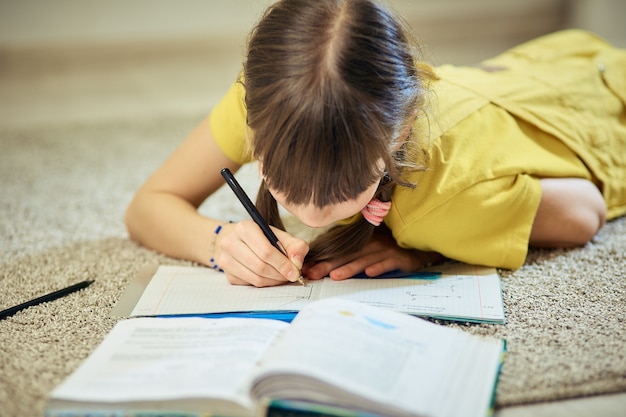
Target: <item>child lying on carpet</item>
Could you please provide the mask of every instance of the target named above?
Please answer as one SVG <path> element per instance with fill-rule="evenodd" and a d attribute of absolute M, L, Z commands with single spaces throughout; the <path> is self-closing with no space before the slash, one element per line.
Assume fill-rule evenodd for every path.
<path fill-rule="evenodd" d="M 373 0 L 282 0 L 271 6 L 251 33 L 243 71 L 224 98 L 138 191 L 125 216 L 130 236 L 143 245 L 166 254 L 223 269 L 231 283 L 269 286 L 297 280 L 301 271 L 309 280 L 329 276 L 340 281 L 363 271 L 372 277 L 394 269 L 413 271 L 446 258 L 515 270 L 524 263 L 529 246 L 566 247 L 585 245 L 608 220 L 626 214 L 626 51 L 615 49 L 596 36 L 580 31 L 563 31 L 526 43 L 483 63 L 480 67 L 430 66 L 423 61 L 409 29 L 384 3 Z M 270 244 L 258 226 L 250 220 L 232 223 L 199 215 L 197 207 L 224 183 L 220 171 L 224 166 L 233 171 L 256 159 L 263 179 L 256 204 L 286 249 L 287 258 Z M 283 231 L 276 202 L 311 228 L 335 225 L 310 244 Z"/>

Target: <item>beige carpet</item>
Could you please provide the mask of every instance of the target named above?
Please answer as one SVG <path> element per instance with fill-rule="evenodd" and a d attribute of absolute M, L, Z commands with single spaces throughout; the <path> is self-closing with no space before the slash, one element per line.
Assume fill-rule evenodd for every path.
<path fill-rule="evenodd" d="M 108 314 L 140 266 L 156 262 L 179 263 L 139 247 L 127 239 L 122 221 L 123 211 L 137 186 L 174 147 L 177 141 L 201 115 L 168 119 L 64 125 L 1 130 L 0 183 L 2 198 L 0 205 L 0 233 L 2 240 L 0 259 L 0 309 L 85 279 L 96 279 L 91 287 L 57 301 L 31 308 L 0 322 L 0 416 L 28 416 L 41 414 L 48 393 L 85 358 L 116 322 Z M 507 325 L 460 325 L 468 332 L 507 338 L 508 350 L 496 398 L 498 407 L 509 405 L 603 393 L 626 391 L 626 218 L 608 224 L 592 243 L 581 249 L 531 252 L 526 266 L 515 272 L 502 272 Z M 222 197 L 205 210 L 224 213 L 226 219 L 244 215 L 232 199 Z"/>

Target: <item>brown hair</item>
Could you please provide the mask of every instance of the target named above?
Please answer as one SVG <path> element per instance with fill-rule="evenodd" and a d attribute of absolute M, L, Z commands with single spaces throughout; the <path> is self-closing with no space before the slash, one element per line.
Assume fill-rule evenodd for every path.
<path fill-rule="evenodd" d="M 409 141 L 403 136 L 424 104 L 424 97 L 433 74 L 429 66 L 419 63 L 416 45 L 403 21 L 381 2 L 372 0 L 281 0 L 270 7 L 250 35 L 243 77 L 248 126 L 252 130 L 252 153 L 262 164 L 264 180 L 257 198 L 257 207 L 272 225 L 283 228 L 276 202 L 266 188 L 271 187 L 285 195 L 289 204 L 311 204 L 321 207 L 354 199 L 374 183 L 380 181 L 377 197 L 388 202 L 395 183 L 411 187 L 400 176 L 401 168 L 417 166 L 416 156 L 410 157 Z M 312 242 L 307 260 L 318 261 L 358 250 L 370 239 L 374 227 L 361 219 L 352 225 L 335 227 Z M 381 158 L 386 168 L 385 181 L 378 165 Z"/>

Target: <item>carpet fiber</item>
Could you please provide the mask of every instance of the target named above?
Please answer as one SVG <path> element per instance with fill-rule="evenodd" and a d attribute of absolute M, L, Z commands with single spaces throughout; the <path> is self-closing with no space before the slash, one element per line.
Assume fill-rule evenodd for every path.
<path fill-rule="evenodd" d="M 0 128 L 0 245 L 0 309 L 86 279 L 97 280 L 92 286 L 64 298 L 28 309 L 0 322 L 0 416 L 41 416 L 49 392 L 77 367 L 105 336 L 117 320 L 109 317 L 109 313 L 136 272 L 146 264 L 186 264 L 152 252 L 129 241 L 123 225 L 123 213 L 135 190 L 200 119 L 201 113 L 127 121 L 111 121 L 99 123 L 63 123 L 22 128 Z M 472 333 L 507 338 L 508 348 L 497 392 L 496 403 L 498 407 L 596 394 L 626 391 L 626 217 L 607 224 L 594 240 L 583 248 L 569 250 L 531 251 L 526 264 L 518 271 L 501 271 L 507 325 L 485 325 L 444 323 Z M 245 214 L 227 190 L 201 207 L 207 213 L 229 219 L 245 218 Z M 253 170 L 240 176 L 244 185 L 253 182 Z"/>

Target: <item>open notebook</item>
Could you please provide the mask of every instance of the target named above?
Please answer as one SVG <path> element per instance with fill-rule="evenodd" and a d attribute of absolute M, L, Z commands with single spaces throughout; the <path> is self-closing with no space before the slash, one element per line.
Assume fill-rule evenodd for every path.
<path fill-rule="evenodd" d="M 343 281 L 334 281 L 328 278 L 316 281 L 308 280 L 305 287 L 297 283 L 267 288 L 236 286 L 229 284 L 224 274 L 205 267 L 171 266 L 164 265 L 144 271 L 129 287 L 111 314 L 115 316 L 160 316 L 181 315 L 273 317 L 288 321 L 305 306 L 315 300 L 336 297 L 368 304 L 414 315 L 452 320 L 497 323 L 503 324 L 505 319 L 499 275 L 495 269 L 464 264 L 453 263 L 443 265 L 404 278 L 355 278 Z"/>

